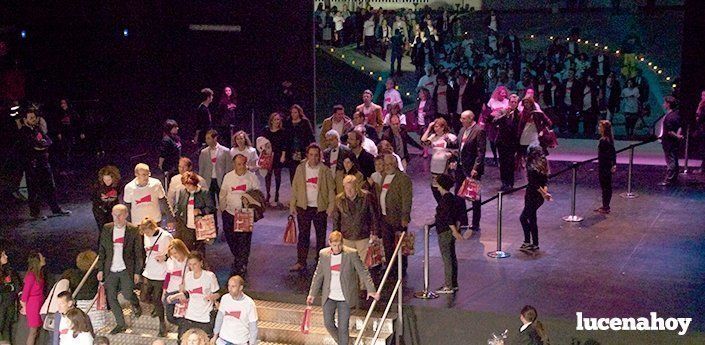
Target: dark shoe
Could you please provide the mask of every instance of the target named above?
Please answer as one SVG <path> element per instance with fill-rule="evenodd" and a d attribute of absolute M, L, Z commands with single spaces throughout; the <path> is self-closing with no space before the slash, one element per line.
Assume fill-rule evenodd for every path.
<path fill-rule="evenodd" d="M 133 306 L 132 308 L 132 312 L 135 318 L 138 318 L 142 316 L 142 311 L 141 307 L 137 306 Z"/>
<path fill-rule="evenodd" d="M 602 214 L 608 214 L 610 213 L 610 209 L 609 208 L 601 207 L 592 211 Z"/>
<path fill-rule="evenodd" d="M 299 272 L 304 270 L 305 266 L 299 263 L 297 263 L 290 267 L 289 271 L 292 272 Z"/>
<path fill-rule="evenodd" d="M 528 249 L 531 251 L 538 251 L 540 249 L 538 245 L 533 245 L 532 243 Z"/>
<path fill-rule="evenodd" d="M 436 293 L 441 294 L 452 294 L 456 292 L 457 290 L 457 288 L 452 288 L 445 286 L 442 287 L 436 290 Z"/>
<path fill-rule="evenodd" d="M 118 325 L 110 331 L 110 334 L 115 334 L 122 333 L 126 331 L 126 328 L 127 327 Z"/>
<path fill-rule="evenodd" d="M 532 245 L 528 243 L 524 242 L 520 247 L 519 249 L 522 250 L 529 250 L 529 247 L 530 249 Z"/>
<path fill-rule="evenodd" d="M 160 325 L 158 335 L 160 337 L 166 337 L 168 332 L 167 333 L 167 328 L 165 323 L 160 323 Z"/>
<path fill-rule="evenodd" d="M 60 210 L 53 211 L 53 215 L 56 216 L 68 216 L 72 214 L 73 213 L 69 210 L 59 209 Z"/>

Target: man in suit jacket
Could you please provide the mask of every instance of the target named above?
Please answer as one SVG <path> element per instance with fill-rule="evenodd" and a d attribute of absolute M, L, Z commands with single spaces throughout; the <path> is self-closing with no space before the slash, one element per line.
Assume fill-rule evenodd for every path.
<path fill-rule="evenodd" d="M 343 170 L 343 161 L 347 158 L 353 159 L 353 155 L 350 149 L 340 143 L 340 133 L 333 129 L 330 129 L 325 135 L 325 142 L 328 148 L 325 149 L 323 153 L 323 164 L 331 169 L 331 173 L 335 176 L 336 170 Z"/>
<path fill-rule="evenodd" d="M 291 267 L 289 271 L 303 271 L 306 267 L 310 241 L 310 230 L 312 222 L 316 233 L 316 244 L 317 252 L 324 248 L 327 229 L 327 217 L 333 213 L 335 194 L 335 182 L 330 169 L 321 163 L 321 149 L 317 144 L 313 143 L 306 148 L 306 158 L 297 168 L 293 179 L 290 206 L 290 214 L 296 216 L 299 229 L 297 248 L 297 263 Z"/>
<path fill-rule="evenodd" d="M 375 172 L 374 161 L 374 156 L 370 153 L 363 149 L 362 143 L 365 137 L 361 130 L 356 128 L 356 129 L 348 133 L 348 145 L 353 155 L 356 159 L 358 164 L 358 168 L 365 178 L 369 177 Z"/>
<path fill-rule="evenodd" d="M 410 216 L 413 198 L 412 182 L 408 175 L 399 170 L 396 158 L 390 154 L 385 154 L 384 159 L 385 170 L 382 179 L 382 183 L 375 185 L 378 203 L 382 215 L 381 230 L 381 235 L 385 249 L 385 255 L 388 263 L 391 259 L 395 248 L 395 236 L 397 232 L 406 232 L 410 220 Z M 407 256 L 402 256 L 402 266 L 403 274 L 406 275 L 407 261 Z M 396 264 L 391 270 L 396 273 Z"/>
<path fill-rule="evenodd" d="M 106 224 L 103 228 L 100 235 L 97 267 L 98 267 L 97 279 L 105 282 L 107 300 L 115 318 L 117 325 L 110 333 L 115 334 L 120 333 L 126 330 L 126 325 L 122 309 L 117 298 L 119 291 L 132 304 L 133 315 L 138 318 L 141 314 L 141 309 L 137 298 L 133 291 L 134 284 L 138 282 L 144 266 L 144 253 L 142 237 L 135 226 L 127 222 L 128 210 L 125 205 L 119 204 L 113 207 L 112 212 L 114 222 Z"/>
<path fill-rule="evenodd" d="M 332 147 L 327 140 L 327 134 L 330 130 L 335 129 L 338 133 L 340 138 L 348 132 L 353 129 L 354 125 L 351 119 L 345 115 L 344 107 L 341 105 L 335 105 L 333 108 L 333 115 L 323 120 L 320 135 L 320 140 L 322 148 L 325 150 Z"/>
<path fill-rule="evenodd" d="M 473 112 L 468 110 L 461 114 L 461 121 L 462 127 L 458 135 L 460 148 L 459 152 L 460 158 L 456 170 L 456 193 L 464 180 L 469 177 L 479 181 L 484 172 L 484 162 L 486 146 L 486 134 L 484 128 L 475 121 Z M 472 202 L 473 216 L 471 230 L 480 232 L 481 205 L 480 199 Z"/>
<path fill-rule="evenodd" d="M 214 206 L 219 195 L 224 176 L 228 172 L 232 169 L 231 157 L 228 148 L 218 143 L 219 133 L 215 130 L 210 130 L 206 133 L 205 140 L 208 146 L 201 150 L 199 157 L 199 170 L 198 174 L 209 182 L 209 190 Z"/>
<path fill-rule="evenodd" d="M 514 187 L 515 158 L 519 145 L 520 134 L 518 130 L 520 119 L 520 114 L 518 110 L 519 98 L 515 93 L 509 96 L 509 108 L 499 116 L 492 118 L 491 125 L 496 126 L 498 135 L 496 140 L 499 157 L 499 167 L 502 186 L 500 190 L 505 191 Z"/>
<path fill-rule="evenodd" d="M 367 296 L 379 300 L 379 295 L 369 274 L 355 249 L 343 246 L 343 237 L 341 232 L 335 231 L 329 235 L 329 247 L 320 250 L 317 268 L 313 276 L 311 285 L 307 299 L 307 304 L 311 305 L 318 294 L 322 290 L 322 300 L 324 323 L 327 330 L 337 344 L 349 344 L 349 328 L 350 308 L 358 306 L 358 277 L 367 289 Z M 337 327 L 334 318 L 337 309 L 338 314 Z"/>

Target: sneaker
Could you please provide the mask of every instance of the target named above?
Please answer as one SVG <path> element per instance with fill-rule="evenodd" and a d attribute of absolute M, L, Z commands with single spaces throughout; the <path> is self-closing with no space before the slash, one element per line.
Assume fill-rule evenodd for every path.
<path fill-rule="evenodd" d="M 520 247 L 519 249 L 522 250 L 528 250 L 533 246 L 529 243 L 524 242 Z"/>
<path fill-rule="evenodd" d="M 435 291 L 437 292 L 435 293 L 442 294 L 451 294 L 455 293 L 456 290 L 457 292 L 457 288 L 452 288 L 445 286 L 444 286 Z"/>
<path fill-rule="evenodd" d="M 533 251 L 538 251 L 540 249 L 538 245 L 535 245 L 531 244 L 529 248 L 528 249 L 528 250 Z"/>

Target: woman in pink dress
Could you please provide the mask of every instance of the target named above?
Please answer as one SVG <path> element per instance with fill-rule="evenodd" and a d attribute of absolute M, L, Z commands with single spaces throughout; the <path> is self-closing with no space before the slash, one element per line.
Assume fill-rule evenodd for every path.
<path fill-rule="evenodd" d="M 28 336 L 26 342 L 27 345 L 34 345 L 38 336 L 40 327 L 42 326 L 42 320 L 40 316 L 40 309 L 44 300 L 43 291 L 45 282 L 42 270 L 46 263 L 43 255 L 38 252 L 31 252 L 28 258 L 28 268 L 24 280 L 24 285 L 21 300 L 21 314 L 25 315 L 27 319 L 27 323 L 29 330 Z"/>

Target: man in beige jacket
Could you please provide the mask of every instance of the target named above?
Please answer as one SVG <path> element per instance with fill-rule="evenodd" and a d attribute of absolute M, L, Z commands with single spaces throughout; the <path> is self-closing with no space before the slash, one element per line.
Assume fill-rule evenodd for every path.
<path fill-rule="evenodd" d="M 349 327 L 350 309 L 358 305 L 358 278 L 363 282 L 367 292 L 367 296 L 379 300 L 380 294 L 376 290 L 369 273 L 363 264 L 356 250 L 348 247 L 343 246 L 343 237 L 341 232 L 333 231 L 329 237 L 330 246 L 319 251 L 318 265 L 314 274 L 307 299 L 307 304 L 311 305 L 318 293 L 322 291 L 321 297 L 322 301 L 324 324 L 332 338 L 339 344 L 349 344 Z M 336 309 L 338 314 L 337 327 L 334 319 Z"/>
<path fill-rule="evenodd" d="M 316 232 L 316 245 L 317 253 L 324 247 L 327 229 L 327 217 L 333 213 L 335 194 L 335 182 L 330 169 L 321 163 L 321 149 L 317 144 L 313 143 L 306 148 L 306 159 L 297 167 L 292 184 L 292 196 L 290 202 L 290 214 L 296 216 L 299 229 L 297 248 L 297 263 L 291 267 L 290 271 L 300 271 L 306 268 L 308 254 L 310 242 L 310 230 L 312 222 Z"/>

